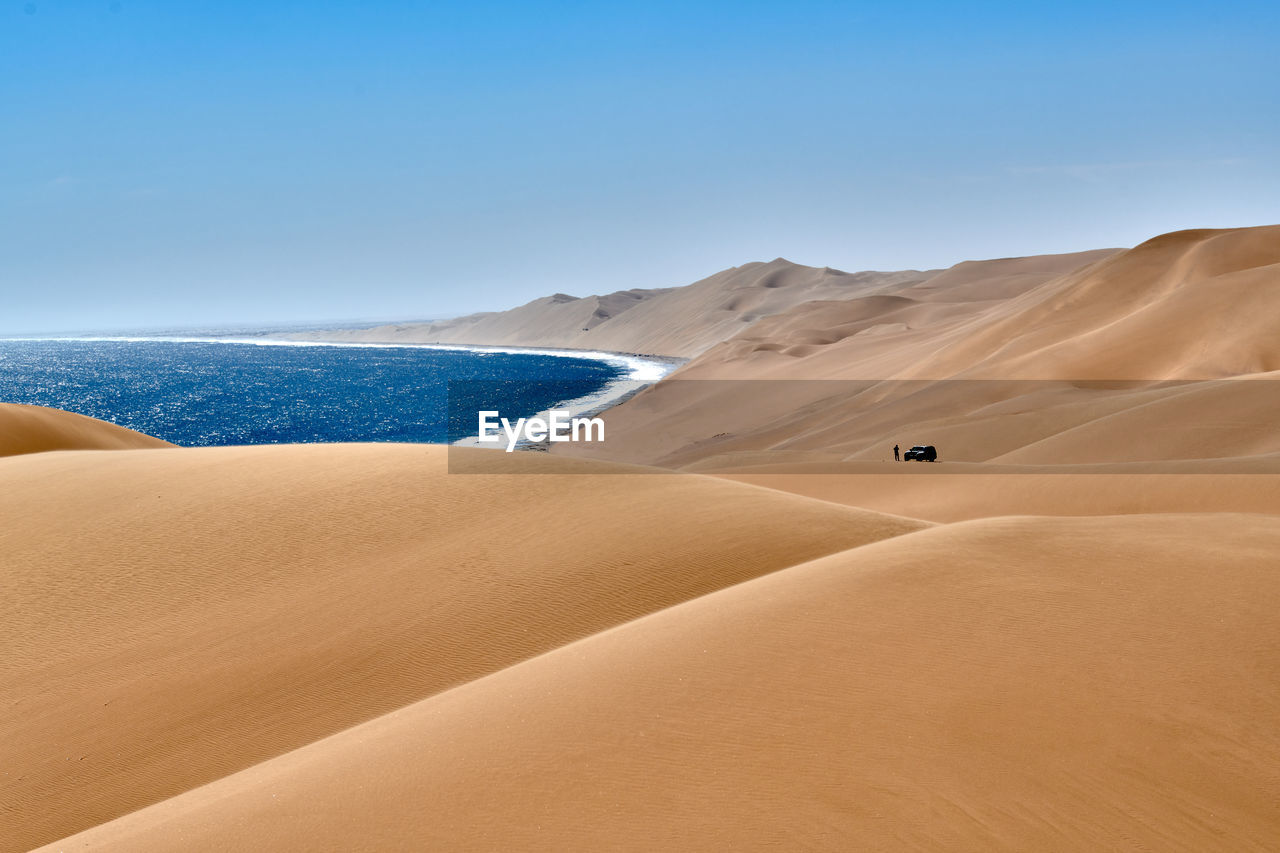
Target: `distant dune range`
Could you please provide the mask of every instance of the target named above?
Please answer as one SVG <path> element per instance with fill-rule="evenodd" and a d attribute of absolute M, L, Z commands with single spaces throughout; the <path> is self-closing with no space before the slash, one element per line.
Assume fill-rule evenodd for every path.
<path fill-rule="evenodd" d="M 942 272 L 848 274 L 775 262 L 738 267 L 684 288 L 541 300 L 490 316 L 318 336 L 606 349 L 692 357 L 678 373 L 607 413 L 606 459 L 409 445 L 312 445 L 175 449 L 108 425 L 31 407 L 0 407 L 0 500 L 0 850 L 555 850 L 952 849 L 956 850 L 1267 849 L 1280 835 L 1280 393 L 1280 227 L 1165 234 L 1134 249 L 964 263 Z M 892 463 L 891 446 L 935 442 L 942 464 Z M 469 474 L 447 473 L 447 452 L 468 463 Z M 643 475 L 626 461 L 678 470 Z"/>
<path fill-rule="evenodd" d="M 1280 471 L 1280 386 L 1273 371 L 1280 367 L 1280 226 L 1182 233 L 1160 236 L 1132 250 L 961 264 L 924 282 L 868 297 L 803 304 L 762 321 L 707 351 L 672 376 L 672 381 L 650 388 L 608 414 L 609 443 L 572 448 L 574 453 L 705 471 L 799 472 L 812 465 L 891 460 L 892 445 L 935 444 L 946 461 L 1024 467 L 1197 460 L 1248 460 L 1239 471 Z M 1107 380 L 1135 380 L 1126 387 L 1098 387 Z"/>
<path fill-rule="evenodd" d="M 749 327 L 759 319 L 816 299 L 846 299 L 921 282 L 934 273 L 916 271 L 847 273 L 827 268 L 805 267 L 780 258 L 768 263 L 752 263 L 723 271 L 685 287 L 621 291 L 602 296 L 572 297 L 563 293 L 541 298 L 507 311 L 476 314 L 455 319 L 425 323 L 409 323 L 362 329 L 287 334 L 292 339 L 411 343 L 439 343 L 539 347 L 562 347 L 684 357 L 694 356 Z"/>

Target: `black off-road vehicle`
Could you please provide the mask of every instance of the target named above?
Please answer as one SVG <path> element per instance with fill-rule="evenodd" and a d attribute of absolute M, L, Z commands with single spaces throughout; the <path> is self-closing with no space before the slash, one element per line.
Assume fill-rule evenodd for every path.
<path fill-rule="evenodd" d="M 925 461 L 932 462 L 937 460 L 937 452 L 935 446 L 914 446 L 905 452 L 903 456 L 904 461 Z"/>

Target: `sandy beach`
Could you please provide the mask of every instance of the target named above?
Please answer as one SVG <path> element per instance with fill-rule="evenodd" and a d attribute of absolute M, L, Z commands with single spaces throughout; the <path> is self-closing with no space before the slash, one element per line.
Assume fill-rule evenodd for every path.
<path fill-rule="evenodd" d="M 1280 459 L 1276 285 L 1280 271 L 1280 226 L 1166 234 L 1132 249 L 970 262 L 930 273 L 849 274 L 776 262 L 739 267 L 686 287 L 600 297 L 586 306 L 556 297 L 466 323 L 328 334 L 335 339 L 395 342 L 477 336 L 494 346 L 602 346 L 692 359 L 675 373 L 604 413 L 610 440 L 541 454 L 399 443 L 182 448 L 75 414 L 0 405 L 0 643 L 0 850 L 181 850 L 1268 849 L 1280 835 Z M 919 435 L 939 446 L 940 463 L 894 463 L 890 449 Z M 585 331 L 581 311 L 609 313 Z"/>

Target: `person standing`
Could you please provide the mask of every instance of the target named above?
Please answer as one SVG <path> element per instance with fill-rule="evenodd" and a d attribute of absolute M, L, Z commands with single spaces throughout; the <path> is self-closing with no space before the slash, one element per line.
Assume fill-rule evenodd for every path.
<path fill-rule="evenodd" d="M 900 462 L 900 450 L 899 445 L 895 444 L 893 450 L 895 462 Z"/>

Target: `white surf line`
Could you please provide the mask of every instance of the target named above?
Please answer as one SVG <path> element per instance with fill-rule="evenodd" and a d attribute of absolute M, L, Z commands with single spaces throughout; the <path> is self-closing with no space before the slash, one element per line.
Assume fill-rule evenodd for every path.
<path fill-rule="evenodd" d="M 628 377 L 622 377 L 612 380 L 596 392 L 573 399 L 556 402 L 547 408 L 527 417 L 541 419 L 545 422 L 550 422 L 552 409 L 558 412 L 563 418 L 590 417 L 620 402 L 647 386 L 659 380 L 679 365 L 673 364 L 664 364 L 665 370 L 662 375 L 655 378 L 638 380 Z M 478 434 L 470 435 L 452 442 L 453 445 L 506 449 L 507 438 L 501 432 L 482 442 Z M 516 445 L 517 449 L 546 445 L 546 442 L 532 442 L 521 438 Z"/>
<path fill-rule="evenodd" d="M 559 401 L 528 417 L 550 420 L 553 409 L 568 418 L 592 416 L 633 395 L 646 386 L 656 383 L 683 364 L 685 360 L 659 360 L 624 354 L 599 351 L 552 351 L 537 349 L 487 349 L 493 351 L 522 354 L 542 354 L 596 359 L 622 367 L 627 373 L 610 381 L 593 393 L 576 398 Z M 493 438 L 487 441 L 480 441 L 477 422 L 477 433 L 454 441 L 453 445 L 505 449 L 505 439 Z M 486 348 L 459 347 L 441 347 L 469 351 Z M 516 449 L 534 446 L 522 439 Z"/>
<path fill-rule="evenodd" d="M 241 345 L 295 347 L 329 347 L 362 349 L 425 349 L 460 352 L 536 355 L 594 360 L 608 363 L 626 371 L 625 375 L 611 380 L 596 392 L 574 399 L 558 402 L 533 416 L 547 418 L 551 408 L 570 411 L 570 416 L 580 416 L 589 412 L 599 412 L 618 400 L 660 380 L 683 364 L 684 360 L 647 358 L 643 356 L 601 351 L 416 343 L 308 341 L 255 338 L 181 336 L 26 336 L 0 338 L 0 342 L 23 341 L 207 343 Z M 478 434 L 453 442 L 460 445 L 479 445 Z"/>
<path fill-rule="evenodd" d="M 207 343 L 263 346 L 360 348 L 381 349 L 426 349 L 447 351 L 538 355 L 595 360 L 610 363 L 627 370 L 629 380 L 652 382 L 659 380 L 679 366 L 676 361 L 659 360 L 637 355 L 599 351 L 421 343 L 306 341 L 274 339 L 184 336 L 24 336 L 0 338 L 0 342 L 35 341 Z"/>

